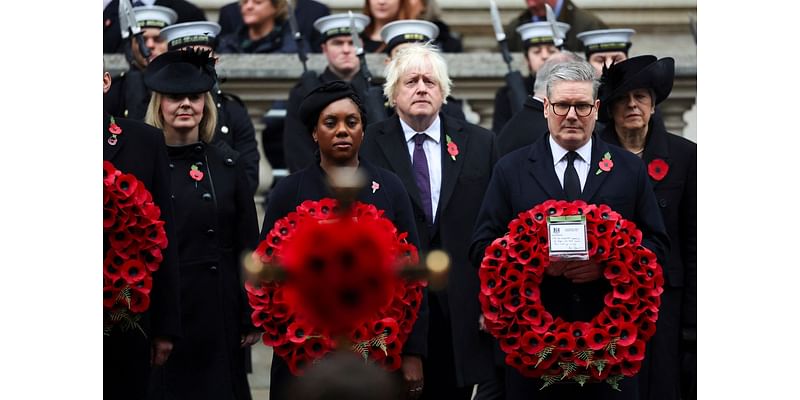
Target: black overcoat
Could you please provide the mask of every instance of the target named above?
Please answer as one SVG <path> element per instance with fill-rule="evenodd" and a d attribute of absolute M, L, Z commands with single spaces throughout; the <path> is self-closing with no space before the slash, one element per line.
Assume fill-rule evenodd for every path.
<path fill-rule="evenodd" d="M 486 247 L 494 240 L 508 232 L 508 223 L 520 213 L 550 199 L 565 199 L 566 195 L 556 175 L 549 140 L 539 140 L 533 144 L 509 153 L 497 163 L 483 201 L 470 250 L 470 256 L 475 266 L 480 265 Z M 624 149 L 605 143 L 594 134 L 592 142 L 591 167 L 580 199 L 591 204 L 606 204 L 629 220 L 633 221 L 643 234 L 643 245 L 654 252 L 662 264 L 669 251 L 669 241 L 645 166 L 639 158 Z M 590 320 L 603 308 L 603 297 L 610 287 L 605 279 L 578 285 L 560 277 L 556 278 L 545 277 L 541 287 L 542 297 L 549 306 L 548 311 L 567 320 Z M 576 385 L 554 385 L 540 392 L 541 380 L 523 378 L 515 369 L 506 366 L 506 399 L 551 399 L 561 398 L 638 399 L 638 377 L 623 379 L 620 385 L 622 392 L 614 391 L 607 383 L 587 384 L 583 389 Z M 595 175 L 596 167 L 606 151 L 610 153 L 614 164 L 610 171 Z"/>
<path fill-rule="evenodd" d="M 400 232 L 408 232 L 408 241 L 419 248 L 420 245 L 410 201 L 401 181 L 394 173 L 369 163 L 362 158 L 358 167 L 366 176 L 367 185 L 359 193 L 356 200 L 364 203 L 371 204 L 384 212 L 384 217 L 392 221 Z M 264 240 L 276 221 L 294 211 L 298 205 L 307 200 L 316 200 L 335 197 L 326 184 L 327 175 L 318 163 L 290 175 L 280 181 L 270 193 L 260 237 Z M 426 340 L 428 325 L 427 295 L 425 296 L 419 311 L 417 320 L 403 348 L 403 353 L 425 356 L 427 352 Z M 284 359 L 274 355 L 271 370 L 270 399 L 286 399 L 289 385 L 293 378 Z M 379 183 L 379 188 L 373 192 L 371 182 Z"/>
<path fill-rule="evenodd" d="M 505 125 L 498 133 L 497 141 L 498 153 L 501 157 L 515 150 L 533 143 L 541 138 L 545 138 L 548 130 L 547 121 L 544 117 L 544 105 L 542 101 L 535 99 L 528 95 L 521 111 L 513 115 L 509 121 Z"/>
<path fill-rule="evenodd" d="M 657 114 L 651 118 L 642 159 L 647 166 L 656 159 L 664 160 L 669 167 L 668 172 L 660 181 L 650 177 L 672 246 L 664 265 L 665 285 L 656 332 L 647 345 L 647 356 L 640 372 L 643 399 L 680 399 L 679 384 L 681 331 L 696 329 L 697 249 L 697 144 L 667 131 L 662 120 Z M 612 121 L 601 134 L 601 138 L 613 144 L 620 145 Z"/>
<path fill-rule="evenodd" d="M 446 290 L 440 296 L 447 309 L 443 313 L 450 316 L 452 346 L 457 384 L 461 387 L 488 380 L 492 374 L 491 338 L 478 330 L 478 320 L 480 311 L 478 299 L 479 283 L 477 272 L 470 264 L 468 257 L 470 238 L 483 195 L 487 187 L 496 156 L 494 134 L 483 128 L 439 113 L 441 123 L 442 175 L 441 192 L 434 224 L 431 228 L 426 223 L 418 189 L 413 176 L 411 160 L 398 115 L 368 127 L 361 153 L 365 159 L 397 174 L 403 183 L 411 199 L 422 252 L 440 248 L 449 254 L 451 262 Z M 449 135 L 458 147 L 459 153 L 454 161 L 447 152 L 445 135 Z M 436 373 L 441 371 L 425 371 Z"/>
<path fill-rule="evenodd" d="M 507 84 L 499 88 L 495 93 L 492 126 L 492 130 L 495 134 L 499 134 L 515 114 L 513 111 L 509 94 L 510 88 Z M 535 81 L 535 74 L 526 76 L 523 80 L 524 84 L 523 92 L 527 94 L 523 106 L 532 101 L 531 98 Z"/>
<path fill-rule="evenodd" d="M 253 197 L 245 173 L 243 164 L 238 162 L 236 153 L 200 142 L 194 144 L 168 147 L 176 225 L 179 233 L 180 281 L 183 339 L 176 344 L 165 371 L 166 390 L 176 398 L 251 399 L 245 370 L 244 351 L 240 346 L 241 336 L 254 329 L 250 320 L 251 309 L 248 305 L 243 285 L 240 258 L 244 252 L 255 248 L 258 235 L 256 214 Z M 191 166 L 196 166 L 204 175 L 198 182 L 190 176 Z"/>
<path fill-rule="evenodd" d="M 252 193 L 256 192 L 259 181 L 259 165 L 260 157 L 255 136 L 255 130 L 247 110 L 243 102 L 239 97 L 216 88 L 213 94 L 218 114 L 218 118 L 212 143 L 224 142 L 239 154 L 238 162 L 242 164 Z"/>
<path fill-rule="evenodd" d="M 116 123 L 122 130 L 113 146 L 108 143 L 111 134 L 108 130 L 110 123 L 110 115 L 103 113 L 103 159 L 110 162 L 123 173 L 133 174 L 151 193 L 154 203 L 159 206 L 169 245 L 163 252 L 163 260 L 158 270 L 154 273 L 150 307 L 142 316 L 141 325 L 148 338 L 137 331 L 122 332 L 116 328 L 103 339 L 104 398 L 144 399 L 150 366 L 150 340 L 155 337 L 168 337 L 174 341 L 180 337 L 179 275 L 177 249 L 177 240 L 173 215 L 167 153 L 162 131 L 140 122 L 116 117 Z M 104 239 L 104 256 L 109 248 L 109 242 Z"/>

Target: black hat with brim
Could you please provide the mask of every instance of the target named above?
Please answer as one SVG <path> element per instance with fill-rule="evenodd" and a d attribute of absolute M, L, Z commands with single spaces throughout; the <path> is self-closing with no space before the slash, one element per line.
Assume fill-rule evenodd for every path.
<path fill-rule="evenodd" d="M 670 57 L 659 59 L 651 55 L 641 55 L 613 64 L 603 70 L 598 96 L 601 102 L 601 106 L 598 117 L 600 121 L 605 122 L 611 120 L 610 109 L 616 99 L 635 89 L 652 89 L 655 95 L 654 105 L 659 104 L 669 96 L 673 87 L 675 70 L 674 59 Z"/>
<path fill-rule="evenodd" d="M 360 98 L 351 84 L 338 80 L 329 82 L 317 87 L 306 95 L 301 102 L 298 108 L 298 115 L 308 129 L 309 132 L 313 132 L 319 118 L 320 113 L 331 103 L 343 98 L 350 98 L 358 107 L 362 117 L 362 124 L 366 125 L 365 117 L 366 113 Z"/>
<path fill-rule="evenodd" d="M 210 91 L 214 85 L 216 78 L 216 73 L 214 67 L 214 61 L 210 56 L 210 51 L 200 51 L 190 48 L 163 53 L 156 58 L 146 67 L 144 75 L 144 83 L 150 90 L 165 94 L 194 94 Z"/>

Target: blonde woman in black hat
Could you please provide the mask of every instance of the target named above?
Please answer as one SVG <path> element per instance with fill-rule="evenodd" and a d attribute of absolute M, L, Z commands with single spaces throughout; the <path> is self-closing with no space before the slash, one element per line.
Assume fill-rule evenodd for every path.
<path fill-rule="evenodd" d="M 356 169 L 364 175 L 367 186 L 361 189 L 355 200 L 373 205 L 384 212 L 384 216 L 393 222 L 400 232 L 408 232 L 408 241 L 419 248 L 418 234 L 411 202 L 403 184 L 398 176 L 388 170 L 366 162 L 359 154 L 365 131 L 367 113 L 358 94 L 350 84 L 343 81 L 333 81 L 322 84 L 305 96 L 299 106 L 298 113 L 307 126 L 318 149 L 316 162 L 280 181 L 271 192 L 261 230 L 261 240 L 265 238 L 277 220 L 285 216 L 306 200 L 316 200 L 335 196 L 327 184 L 328 176 L 342 169 Z M 410 398 L 417 398 L 422 390 L 421 358 L 427 356 L 428 306 L 424 299 L 413 329 L 403 347 L 401 372 Z M 285 361 L 279 357 L 272 356 L 270 399 L 288 399 L 288 387 L 293 378 Z"/>
<path fill-rule="evenodd" d="M 656 332 L 647 347 L 647 353 L 640 374 L 640 387 L 643 399 L 679 399 L 681 363 L 678 349 L 682 341 L 691 341 L 696 332 L 697 220 L 697 202 L 696 179 L 697 147 L 695 143 L 677 135 L 667 132 L 663 121 L 656 111 L 656 106 L 666 99 L 672 89 L 674 77 L 674 60 L 668 57 L 659 59 L 651 55 L 642 55 L 613 65 L 604 72 L 600 89 L 601 103 L 599 118 L 608 122 L 600 135 L 602 139 L 624 148 L 641 158 L 645 163 L 671 243 L 671 250 L 663 265 L 665 280 Z"/>
<path fill-rule="evenodd" d="M 259 337 L 250 320 L 250 309 L 243 290 L 239 258 L 243 252 L 255 248 L 258 232 L 254 202 L 244 170 L 235 153 L 209 144 L 213 138 L 217 115 L 210 91 L 215 81 L 213 62 L 208 53 L 189 49 L 167 52 L 155 59 L 145 71 L 145 82 L 153 92 L 145 122 L 163 130 L 170 160 L 170 175 L 178 241 L 169 245 L 177 246 L 179 254 L 182 338 L 175 344 L 168 364 L 153 377 L 154 390 L 177 398 L 250 399 L 243 348 L 257 342 Z"/>

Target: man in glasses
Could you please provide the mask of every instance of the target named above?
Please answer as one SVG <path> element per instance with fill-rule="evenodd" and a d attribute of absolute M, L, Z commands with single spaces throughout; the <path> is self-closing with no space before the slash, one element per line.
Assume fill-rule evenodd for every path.
<path fill-rule="evenodd" d="M 520 213 L 548 200 L 582 200 L 590 204 L 606 204 L 642 231 L 644 246 L 654 252 L 662 266 L 669 249 L 669 241 L 645 165 L 639 158 L 626 150 L 606 143 L 593 134 L 600 102 L 597 97 L 598 85 L 593 67 L 584 60 L 556 65 L 547 79 L 544 112 L 549 132 L 548 137 L 509 153 L 496 164 L 477 219 L 470 249 L 471 262 L 476 266 L 480 265 L 486 246 L 508 231 L 508 223 Z M 540 286 L 542 300 L 553 317 L 571 321 L 589 321 L 603 309 L 605 295 L 610 289 L 609 281 L 603 276 L 603 266 L 589 261 L 552 261 L 546 269 L 546 275 Z M 626 378 L 619 383 L 620 392 L 605 383 L 554 384 L 541 390 L 542 383 L 539 379 L 523 377 L 515 368 L 505 365 L 507 400 L 528 399 L 531 393 L 537 393 L 537 399 L 583 398 L 588 399 L 638 399 L 638 376 Z M 614 162 L 610 169 L 608 162 L 600 163 L 603 158 Z"/>

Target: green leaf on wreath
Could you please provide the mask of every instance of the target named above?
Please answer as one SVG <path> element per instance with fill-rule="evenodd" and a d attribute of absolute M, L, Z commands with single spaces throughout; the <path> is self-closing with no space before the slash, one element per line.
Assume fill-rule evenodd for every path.
<path fill-rule="evenodd" d="M 361 356 L 366 362 L 368 360 L 369 352 L 368 348 L 369 344 L 366 340 L 365 342 L 361 342 L 353 345 L 352 348 L 353 351 L 361 355 Z"/>
<path fill-rule="evenodd" d="M 583 350 L 576 353 L 575 354 L 578 359 L 585 361 L 588 363 L 591 363 L 591 359 L 594 353 L 594 351 L 589 349 L 590 350 Z"/>
<path fill-rule="evenodd" d="M 115 301 L 115 303 L 120 300 L 125 300 L 127 304 L 128 308 L 130 308 L 131 296 L 130 289 L 131 291 L 130 286 L 127 286 L 121 290 Z"/>
<path fill-rule="evenodd" d="M 535 368 L 543 361 L 548 358 L 548 357 L 552 352 L 554 348 L 554 346 L 548 346 L 539 351 L 536 355 L 538 358 L 538 360 L 534 367 Z"/>
<path fill-rule="evenodd" d="M 619 387 L 619 382 L 625 377 L 622 375 L 615 375 L 606 379 L 606 382 L 614 389 L 618 391 L 622 391 Z"/>
<path fill-rule="evenodd" d="M 616 353 L 616 344 L 619 338 L 615 337 L 610 340 L 610 341 L 608 345 L 606 345 L 606 349 L 612 357 L 616 358 L 615 351 Z"/>
<path fill-rule="evenodd" d="M 596 360 L 591 363 L 591 365 L 595 366 L 598 372 L 598 375 L 601 375 L 603 370 L 604 370 L 606 365 L 609 362 L 606 360 L 601 360 Z"/>
<path fill-rule="evenodd" d="M 386 338 L 389 336 L 385 330 L 384 332 L 377 336 L 373 338 L 369 341 L 369 345 L 372 347 L 377 347 L 384 351 L 384 355 L 388 355 L 388 350 L 386 344 Z"/>
<path fill-rule="evenodd" d="M 543 386 L 538 390 L 541 390 L 551 385 L 560 379 L 558 375 L 544 375 L 540 377 L 544 382 Z"/>
<path fill-rule="evenodd" d="M 583 387 L 585 383 L 589 380 L 590 376 L 586 375 L 576 375 L 571 378 L 574 380 L 582 387 Z"/>
<path fill-rule="evenodd" d="M 572 373 L 574 373 L 577 368 L 576 364 L 572 362 L 558 362 L 558 364 L 562 369 L 564 371 L 563 374 L 560 379 L 562 380 Z"/>

